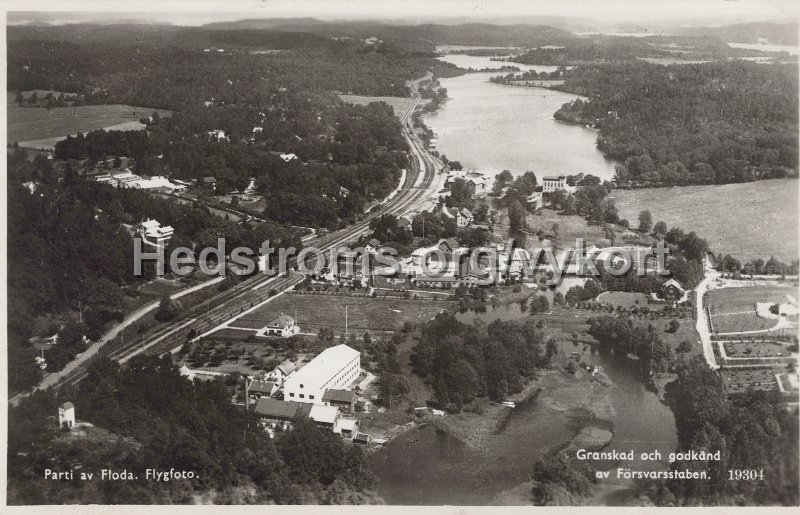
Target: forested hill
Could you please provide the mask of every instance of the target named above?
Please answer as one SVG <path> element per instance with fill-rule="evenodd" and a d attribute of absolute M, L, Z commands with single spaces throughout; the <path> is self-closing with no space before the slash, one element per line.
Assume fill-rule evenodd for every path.
<path fill-rule="evenodd" d="M 457 74 L 456 68 L 429 56 L 417 55 L 387 43 L 369 45 L 357 40 L 336 40 L 311 34 L 261 31 L 221 31 L 165 26 L 119 26 L 79 25 L 66 27 L 8 27 L 8 90 L 52 89 L 80 94 L 85 103 L 105 103 L 114 102 L 180 111 L 203 105 L 203 101 L 214 97 L 226 103 L 266 104 L 278 89 L 329 91 L 354 94 L 408 96 L 406 81 L 423 76 L 431 69 L 438 76 Z"/>
<path fill-rule="evenodd" d="M 420 49 L 434 50 L 435 45 L 445 45 L 533 47 L 543 45 L 557 45 L 578 38 L 567 31 L 547 25 L 525 25 L 521 24 L 501 25 L 474 23 L 454 25 L 432 24 L 410 25 L 394 25 L 378 22 L 365 21 L 355 22 L 323 22 L 311 19 L 303 19 L 286 21 L 269 19 L 263 20 L 254 19 L 231 22 L 214 23 L 203 26 L 208 29 L 221 30 L 259 29 L 301 31 L 333 37 L 369 38 L 374 37 L 403 42 L 416 41 L 421 43 Z"/>
<path fill-rule="evenodd" d="M 89 369 L 89 376 L 70 392 L 38 392 L 9 411 L 8 461 L 8 502 L 13 505 L 72 503 L 97 504 L 191 504 L 200 502 L 220 504 L 366 504 L 380 501 L 373 492 L 374 480 L 367 467 L 364 454 L 358 445 L 346 446 L 340 436 L 318 428 L 310 419 L 294 420 L 292 431 L 278 432 L 272 440 L 252 412 L 244 412 L 230 402 L 235 382 L 187 380 L 167 358 L 136 356 L 123 368 L 109 360 L 100 360 Z M 86 425 L 61 433 L 53 421 L 58 405 L 68 398 L 75 404 L 77 420 L 95 425 Z M 192 472 L 194 477 L 160 481 L 145 478 L 148 467 L 162 471 Z M 128 480 L 100 480 L 101 469 L 126 470 L 138 477 Z M 74 481 L 45 480 L 45 467 L 59 471 L 75 470 Z M 80 473 L 94 473 L 94 480 L 80 480 Z"/>
<path fill-rule="evenodd" d="M 716 27 L 689 27 L 678 29 L 676 34 L 696 36 L 715 36 L 727 42 L 748 43 L 758 43 L 765 40 L 771 44 L 796 46 L 798 42 L 798 26 L 797 22 L 787 23 L 756 22 Z"/>
<path fill-rule="evenodd" d="M 658 185 L 728 183 L 798 175 L 798 66 L 788 64 L 758 64 L 742 61 L 668 66 L 634 62 L 579 67 L 571 72 L 560 89 L 589 97 L 563 106 L 554 116 L 561 121 L 593 125 L 599 128 L 598 147 L 608 156 L 624 162 L 617 172 L 619 184 L 645 184 Z"/>

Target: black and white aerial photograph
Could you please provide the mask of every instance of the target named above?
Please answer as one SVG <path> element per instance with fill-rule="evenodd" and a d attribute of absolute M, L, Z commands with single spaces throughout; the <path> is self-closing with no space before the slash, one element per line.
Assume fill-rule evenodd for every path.
<path fill-rule="evenodd" d="M 799 131 L 800 4 L 795 0 L 297 0 L 8 1 L 3 4 L 6 160 L 0 204 L 4 204 L 2 302 L 4 325 L 0 446 L 6 450 L 0 504 L 27 512 L 54 505 L 110 513 L 114 505 L 269 505 L 278 514 L 308 505 L 370 505 L 369 511 L 463 513 L 559 507 L 762 507 L 800 507 L 798 341 L 800 312 Z"/>

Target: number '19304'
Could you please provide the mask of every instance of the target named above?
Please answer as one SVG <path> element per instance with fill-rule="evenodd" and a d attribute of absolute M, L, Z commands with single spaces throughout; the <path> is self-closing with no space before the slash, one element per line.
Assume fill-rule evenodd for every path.
<path fill-rule="evenodd" d="M 752 481 L 759 480 L 763 480 L 764 476 L 763 469 L 758 470 L 754 469 L 729 469 L 729 479 L 734 481 L 739 480 L 747 480 Z"/>

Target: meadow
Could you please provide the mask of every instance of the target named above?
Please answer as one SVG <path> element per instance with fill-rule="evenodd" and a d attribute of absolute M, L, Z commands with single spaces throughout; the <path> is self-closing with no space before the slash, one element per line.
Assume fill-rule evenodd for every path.
<path fill-rule="evenodd" d="M 775 179 L 748 183 L 625 190 L 614 190 L 610 196 L 616 203 L 620 217 L 629 220 L 633 226 L 638 225 L 638 217 L 641 210 L 650 210 L 654 222 L 664 221 L 668 227 L 678 227 L 687 232 L 694 231 L 709 242 L 710 247 L 715 253 L 730 254 L 744 263 L 759 258 L 767 259 L 771 256 L 776 256 L 787 262 L 798 258 L 798 181 L 791 179 Z"/>
<path fill-rule="evenodd" d="M 707 294 L 706 300 L 712 319 L 714 331 L 718 333 L 729 333 L 747 331 L 765 330 L 773 327 L 777 324 L 777 320 L 758 317 L 756 310 L 756 303 L 778 303 L 786 301 L 786 294 L 797 296 L 797 289 L 775 286 L 727 288 L 712 290 Z"/>
<path fill-rule="evenodd" d="M 407 111 L 413 102 L 413 98 L 386 96 L 372 96 L 350 95 L 344 95 L 338 95 L 343 101 L 358 105 L 366 105 L 373 102 L 384 102 L 393 108 L 395 115 L 399 117 L 402 114 Z M 430 100 L 422 99 L 420 104 L 426 104 Z"/>
<path fill-rule="evenodd" d="M 323 327 L 332 328 L 337 334 L 345 330 L 345 306 L 347 306 L 347 326 L 350 331 L 362 332 L 367 330 L 374 331 L 394 331 L 400 329 L 405 322 L 420 323 L 429 320 L 442 310 L 453 309 L 457 305 L 452 301 L 399 299 L 395 298 L 347 297 L 330 295 L 288 294 L 277 298 L 251 313 L 230 323 L 231 327 L 250 328 L 254 329 L 263 327 L 281 314 L 285 314 L 295 317 L 302 333 L 316 333 Z"/>
<path fill-rule="evenodd" d="M 52 149 L 56 142 L 68 136 L 99 129 L 112 130 L 141 130 L 145 126 L 138 121 L 156 111 L 161 116 L 170 116 L 169 111 L 117 104 L 110 105 L 95 105 L 55 108 L 48 110 L 44 108 L 8 106 L 8 130 L 7 141 L 18 142 L 23 148 Z"/>

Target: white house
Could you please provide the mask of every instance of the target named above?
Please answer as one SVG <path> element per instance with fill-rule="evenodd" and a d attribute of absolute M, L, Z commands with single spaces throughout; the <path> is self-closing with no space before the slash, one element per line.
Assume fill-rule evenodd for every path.
<path fill-rule="evenodd" d="M 458 227 L 467 227 L 471 225 L 474 221 L 474 216 L 470 210 L 463 208 L 456 212 L 455 218 Z"/>
<path fill-rule="evenodd" d="M 344 389 L 361 375 L 360 353 L 346 345 L 342 344 L 324 350 L 310 362 L 286 379 L 284 386 L 284 400 L 302 402 L 323 405 L 323 396 L 328 389 Z"/>
<path fill-rule="evenodd" d="M 265 329 L 265 335 L 270 336 L 289 337 L 299 332 L 299 326 L 295 325 L 295 321 L 292 317 L 282 314 L 281 315 L 268 324 L 268 325 Z"/>
<path fill-rule="evenodd" d="M 282 363 L 276 367 L 268 374 L 267 379 L 271 381 L 276 382 L 279 386 L 283 384 L 287 377 L 296 371 L 296 367 L 294 363 L 288 360 L 287 360 Z"/>
<path fill-rule="evenodd" d="M 153 246 L 162 246 L 173 236 L 174 230 L 171 226 L 163 226 L 157 221 L 152 219 L 148 219 L 142 222 L 135 227 L 135 233 L 139 235 L 143 238 L 144 242 Z"/>
<path fill-rule="evenodd" d="M 63 428 L 65 427 L 70 429 L 75 426 L 75 409 L 74 405 L 70 402 L 66 402 L 59 406 L 58 411 L 58 415 L 59 427 Z"/>
<path fill-rule="evenodd" d="M 572 192 L 573 188 L 567 184 L 567 178 L 564 174 L 560 176 L 546 176 L 542 178 L 543 192 L 548 193 L 554 192 L 559 190 L 563 190 L 568 192 Z"/>
<path fill-rule="evenodd" d="M 281 153 L 279 157 L 285 162 L 289 162 L 293 160 L 299 159 L 297 155 L 293 153 Z"/>

